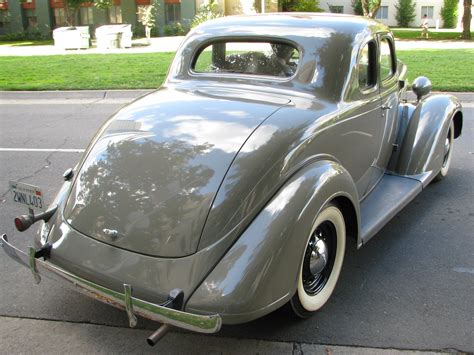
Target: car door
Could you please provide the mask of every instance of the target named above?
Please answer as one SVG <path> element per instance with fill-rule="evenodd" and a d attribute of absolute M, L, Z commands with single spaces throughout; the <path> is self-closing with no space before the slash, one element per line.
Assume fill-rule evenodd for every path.
<path fill-rule="evenodd" d="M 344 123 L 342 126 L 344 131 L 340 133 L 340 138 L 344 148 L 339 153 L 338 158 L 350 173 L 355 183 L 361 200 L 370 189 L 376 163 L 380 150 L 382 127 L 381 116 L 382 114 L 378 76 L 377 53 L 377 39 L 371 38 L 364 42 L 359 49 L 355 71 L 352 81 L 349 95 L 350 109 L 345 112 L 342 119 Z"/>
<path fill-rule="evenodd" d="M 383 175 L 393 151 L 393 144 L 396 138 L 398 119 L 397 121 L 399 100 L 399 89 L 393 38 L 388 33 L 378 34 L 378 50 L 377 57 L 378 85 L 380 94 L 381 114 L 380 121 L 381 125 L 379 149 L 376 160 L 372 167 L 372 176 L 369 185 L 369 189 L 377 184 Z"/>

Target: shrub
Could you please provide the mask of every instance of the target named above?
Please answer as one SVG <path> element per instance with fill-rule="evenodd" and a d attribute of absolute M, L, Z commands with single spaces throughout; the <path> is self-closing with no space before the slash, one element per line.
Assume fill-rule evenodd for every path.
<path fill-rule="evenodd" d="M 189 28 L 179 22 L 175 22 L 175 23 L 168 25 L 164 26 L 164 35 L 167 36 L 182 36 L 188 33 L 189 32 Z"/>
<path fill-rule="evenodd" d="M 396 17 L 397 23 L 399 27 L 409 27 L 411 22 L 415 19 L 416 15 L 415 11 L 416 3 L 412 2 L 412 0 L 399 0 L 397 5 L 395 5 L 396 9 Z"/>
<path fill-rule="evenodd" d="M 320 12 L 324 11 L 319 7 L 319 0 L 284 0 L 282 4 L 282 5 L 284 11 L 299 12 Z"/>
<path fill-rule="evenodd" d="M 455 28 L 456 26 L 457 18 L 458 0 L 444 0 L 444 5 L 441 10 L 440 14 L 443 20 L 444 29 L 445 28 Z"/>
<path fill-rule="evenodd" d="M 29 30 L 31 31 L 27 31 L 7 34 L 0 36 L 0 41 L 33 41 L 48 40 L 52 39 L 52 38 L 51 34 L 46 34 L 42 33 L 38 30 Z"/>
<path fill-rule="evenodd" d="M 361 0 L 353 0 L 352 3 L 353 10 L 356 15 L 363 16 L 363 11 L 362 4 Z"/>

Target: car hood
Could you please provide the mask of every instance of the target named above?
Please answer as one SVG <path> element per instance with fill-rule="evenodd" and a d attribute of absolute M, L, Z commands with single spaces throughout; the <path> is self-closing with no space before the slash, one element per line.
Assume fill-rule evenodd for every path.
<path fill-rule="evenodd" d="M 123 109 L 106 123 L 88 149 L 78 171 L 64 210 L 64 216 L 72 227 L 86 235 L 121 248 L 149 255 L 167 257 L 180 257 L 196 252 L 201 234 L 213 200 L 231 163 L 241 147 L 256 128 L 280 107 L 288 103 L 287 99 L 242 91 L 208 88 L 192 91 L 162 89 L 135 102 Z"/>

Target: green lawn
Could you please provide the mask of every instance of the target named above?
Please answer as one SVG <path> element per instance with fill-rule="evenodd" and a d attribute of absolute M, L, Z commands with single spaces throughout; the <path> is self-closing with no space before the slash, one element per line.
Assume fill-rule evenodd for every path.
<path fill-rule="evenodd" d="M 474 66 L 471 61 L 474 57 L 474 49 L 461 49 L 453 50 L 449 50 L 420 50 L 398 51 L 397 57 L 407 65 L 409 80 L 412 81 L 418 76 L 423 75 L 428 77 L 432 82 L 434 91 L 474 91 Z"/>
<path fill-rule="evenodd" d="M 416 39 L 420 39 L 421 33 L 421 29 L 401 29 L 391 28 L 391 32 L 392 31 L 396 39 L 407 39 L 411 40 Z M 429 29 L 429 40 L 456 40 L 461 38 L 461 32 L 443 32 L 437 31 L 433 29 Z M 474 37 L 474 32 L 470 32 L 473 39 Z"/>
<path fill-rule="evenodd" d="M 155 53 L 151 54 L 123 54 L 65 55 L 25 57 L 0 57 L 0 90 L 70 90 L 93 89 L 150 89 L 159 87 L 163 81 L 174 53 Z M 398 58 L 407 64 L 408 68 L 409 80 L 413 80 L 416 76 L 423 75 L 427 76 L 432 80 L 433 90 L 444 91 L 474 91 L 474 67 L 471 62 L 474 55 L 474 49 L 459 49 L 457 50 L 426 50 L 398 51 Z"/>
<path fill-rule="evenodd" d="M 174 53 L 155 53 L 151 54 L 100 54 L 78 55 L 32 56 L 26 57 L 10 56 L 0 57 L 0 90 L 70 90 L 93 89 L 146 89 L 159 87 L 163 81 Z"/>

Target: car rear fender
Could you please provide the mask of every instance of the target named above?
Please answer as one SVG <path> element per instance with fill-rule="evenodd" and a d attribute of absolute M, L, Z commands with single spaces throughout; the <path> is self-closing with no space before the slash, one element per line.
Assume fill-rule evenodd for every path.
<path fill-rule="evenodd" d="M 416 106 L 408 104 L 402 110 L 401 120 L 403 121 L 405 113 L 406 122 L 400 126 L 402 130 L 399 135 L 399 139 L 398 156 L 396 160 L 391 162 L 390 170 L 397 174 L 409 176 L 416 176 L 422 180 L 425 186 L 438 172 L 442 164 L 444 153 L 445 138 L 452 120 L 454 120 L 455 134 L 455 138 L 460 136 L 462 129 L 462 109 L 461 105 L 456 97 L 449 95 L 432 95 L 420 101 Z"/>
<path fill-rule="evenodd" d="M 347 227 L 357 237 L 359 230 L 359 210 L 357 190 L 353 181 L 348 172 L 340 165 L 332 161 L 322 160 L 305 167 L 291 177 L 287 182 L 273 197 L 192 295 L 186 306 L 186 310 L 200 313 L 217 312 L 223 317 L 223 321 L 228 324 L 245 322 L 262 316 L 276 309 L 288 301 L 296 291 L 300 264 L 313 222 L 324 205 L 331 201 L 340 199 L 341 209 L 347 211 L 347 221 L 355 222 Z"/>

